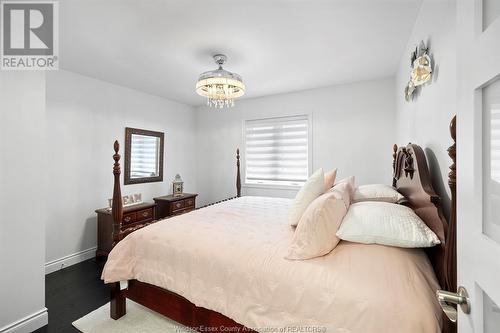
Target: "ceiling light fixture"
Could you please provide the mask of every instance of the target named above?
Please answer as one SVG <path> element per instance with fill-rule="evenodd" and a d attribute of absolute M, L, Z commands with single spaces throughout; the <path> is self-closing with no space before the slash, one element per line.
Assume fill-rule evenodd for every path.
<path fill-rule="evenodd" d="M 213 56 L 215 62 L 219 65 L 218 69 L 202 73 L 199 77 L 196 87 L 196 91 L 198 94 L 207 98 L 207 106 L 218 108 L 230 107 L 234 106 L 234 99 L 243 96 L 245 92 L 245 86 L 240 75 L 224 70 L 221 66 L 226 62 L 227 58 L 224 54 L 218 54 Z"/>

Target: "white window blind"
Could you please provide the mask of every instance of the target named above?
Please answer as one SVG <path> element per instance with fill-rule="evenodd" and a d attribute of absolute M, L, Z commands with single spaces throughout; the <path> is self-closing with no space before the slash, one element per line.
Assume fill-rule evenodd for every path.
<path fill-rule="evenodd" d="M 495 104 L 491 106 L 490 117 L 490 157 L 491 175 L 491 179 L 500 185 L 500 104 Z"/>
<path fill-rule="evenodd" d="M 155 177 L 159 175 L 159 148 L 160 146 L 158 137 L 149 136 L 134 134 L 132 134 L 131 139 L 132 142 L 131 147 L 131 163 L 130 161 L 131 178 Z"/>
<path fill-rule="evenodd" d="M 250 184 L 302 185 L 308 178 L 309 156 L 309 144 L 308 146 L 309 132 L 308 118 L 305 114 L 304 116 L 297 116 L 251 120 L 245 121 L 245 128 L 244 132 L 245 140 L 245 182 Z"/>

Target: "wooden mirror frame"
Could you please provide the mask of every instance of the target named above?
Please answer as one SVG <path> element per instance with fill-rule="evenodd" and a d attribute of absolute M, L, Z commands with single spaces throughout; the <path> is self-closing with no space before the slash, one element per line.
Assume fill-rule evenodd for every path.
<path fill-rule="evenodd" d="M 154 182 L 163 182 L 163 171 L 164 149 L 164 132 L 159 132 L 154 131 L 125 127 L 125 162 L 124 185 L 145 183 Z M 159 169 L 159 175 L 154 177 L 131 178 L 130 172 L 131 160 L 131 140 L 133 134 L 139 135 L 150 136 L 156 137 L 160 139 Z"/>

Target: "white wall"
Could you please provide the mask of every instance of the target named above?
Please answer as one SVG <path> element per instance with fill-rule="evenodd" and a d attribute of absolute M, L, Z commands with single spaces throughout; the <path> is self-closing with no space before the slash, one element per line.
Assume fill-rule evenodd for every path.
<path fill-rule="evenodd" d="M 377 80 L 330 87 L 267 97 L 236 101 L 236 106 L 228 110 L 216 110 L 205 107 L 200 107 L 197 114 L 198 154 L 198 186 L 201 204 L 211 202 L 235 195 L 235 152 L 237 147 L 242 147 L 242 124 L 244 120 L 296 114 L 310 114 L 312 118 L 313 143 L 312 154 L 313 170 L 320 167 L 327 168 L 339 168 L 339 177 L 355 175 L 358 183 L 391 183 L 392 161 L 391 148 L 395 141 L 395 118 L 394 79 L 389 78 Z M 243 194 L 291 197 L 296 194 L 296 190 L 268 190 L 260 188 L 244 188 Z"/>
<path fill-rule="evenodd" d="M 43 72 L 17 72 L 1 71 L 0 76 L 0 272 L 0 332 L 31 332 L 47 323 L 47 311 L 45 307 L 44 253 L 45 245 L 45 227 L 46 169 L 45 102 L 45 80 Z"/>
<path fill-rule="evenodd" d="M 454 0 L 444 0 L 440 1 L 424 0 L 407 46 L 406 52 L 403 54 L 396 78 L 397 117 L 398 143 L 417 143 L 425 150 L 433 178 L 434 186 L 438 194 L 442 196 L 446 215 L 449 209 L 449 189 L 447 183 L 450 161 L 446 150 L 452 143 L 448 128 L 451 120 L 456 111 L 457 88 L 456 79 L 457 64 L 456 55 L 457 50 L 456 23 L 456 5 Z M 434 76 L 432 82 L 425 85 L 419 94 L 409 103 L 405 101 L 403 92 L 409 78 L 410 70 L 410 53 L 421 40 L 426 41 L 430 47 L 430 52 L 435 63 Z"/>
<path fill-rule="evenodd" d="M 113 143 L 116 138 L 121 143 L 122 165 L 123 165 L 125 126 L 165 132 L 164 182 L 123 186 L 123 172 L 122 176 L 122 194 L 142 193 L 144 201 L 152 201 L 153 197 L 172 193 L 171 182 L 176 173 L 180 173 L 185 183 L 185 192 L 196 191 L 195 121 L 194 108 L 158 97 L 65 71 L 55 71 L 47 74 L 47 131 L 49 164 L 48 175 L 49 179 L 48 188 L 50 199 L 47 209 L 47 238 L 46 261 L 50 262 L 69 255 L 90 249 L 87 254 L 94 255 L 93 249 L 96 245 L 96 218 L 95 209 L 107 206 L 107 199 L 112 197 L 112 166 Z M 59 268 L 60 262 L 55 262 L 48 269 Z"/>

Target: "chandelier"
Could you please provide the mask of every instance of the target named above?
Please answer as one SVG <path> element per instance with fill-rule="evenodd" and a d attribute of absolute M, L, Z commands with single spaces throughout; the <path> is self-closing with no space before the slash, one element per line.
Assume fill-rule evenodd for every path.
<path fill-rule="evenodd" d="M 221 54 L 213 55 L 215 62 L 219 65 L 218 69 L 202 73 L 199 77 L 196 87 L 196 91 L 198 94 L 207 98 L 207 105 L 210 107 L 219 108 L 230 107 L 234 106 L 234 99 L 243 96 L 245 92 L 245 86 L 240 75 L 224 70 L 221 66 L 226 62 L 227 57 Z"/>

